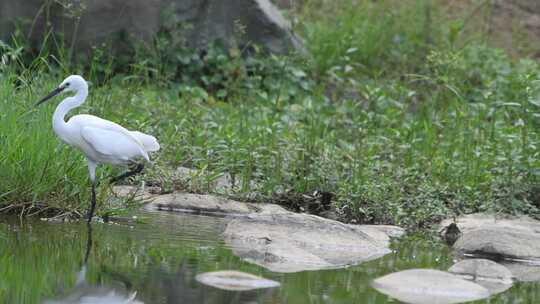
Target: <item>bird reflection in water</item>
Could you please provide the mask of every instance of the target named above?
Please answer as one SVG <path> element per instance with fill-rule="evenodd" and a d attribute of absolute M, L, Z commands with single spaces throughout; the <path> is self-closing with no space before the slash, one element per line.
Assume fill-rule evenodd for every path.
<path fill-rule="evenodd" d="M 92 246 L 92 227 L 89 222 L 87 225 L 87 241 L 85 254 L 82 269 L 77 273 L 77 277 L 75 287 L 67 294 L 56 299 L 43 301 L 43 304 L 144 304 L 144 303 L 136 299 L 137 291 L 127 291 L 126 288 L 115 287 L 103 285 L 91 285 L 86 280 L 86 275 L 88 264 L 88 259 Z M 128 286 L 130 284 L 124 284 Z"/>

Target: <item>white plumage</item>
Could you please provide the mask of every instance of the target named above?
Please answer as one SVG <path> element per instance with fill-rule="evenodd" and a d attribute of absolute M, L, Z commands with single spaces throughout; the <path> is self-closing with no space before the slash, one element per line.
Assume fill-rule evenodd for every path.
<path fill-rule="evenodd" d="M 74 116 L 66 122 L 65 117 L 69 111 L 84 103 L 88 94 L 88 85 L 82 77 L 77 75 L 70 75 L 55 90 L 38 102 L 38 105 L 62 92 L 75 92 L 74 96 L 65 98 L 57 107 L 53 116 L 53 128 L 58 137 L 64 142 L 81 150 L 87 159 L 90 178 L 92 182 L 92 203 L 89 213 L 89 222 L 92 216 L 95 205 L 95 171 L 98 164 L 125 165 L 133 164 L 139 160 L 150 161 L 148 153 L 157 151 L 161 148 L 155 137 L 136 131 L 130 131 L 115 123 L 92 115 L 84 114 Z"/>

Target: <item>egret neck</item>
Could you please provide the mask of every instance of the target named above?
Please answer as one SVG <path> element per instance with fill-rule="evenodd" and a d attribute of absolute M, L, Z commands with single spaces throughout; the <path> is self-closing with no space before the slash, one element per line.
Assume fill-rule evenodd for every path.
<path fill-rule="evenodd" d="M 55 111 L 53 115 L 53 129 L 55 132 L 64 142 L 69 143 L 68 136 L 69 132 L 65 118 L 68 112 L 84 103 L 86 98 L 88 94 L 88 90 L 87 86 L 82 86 L 78 91 L 77 89 L 76 95 L 64 99 L 58 106 Z"/>

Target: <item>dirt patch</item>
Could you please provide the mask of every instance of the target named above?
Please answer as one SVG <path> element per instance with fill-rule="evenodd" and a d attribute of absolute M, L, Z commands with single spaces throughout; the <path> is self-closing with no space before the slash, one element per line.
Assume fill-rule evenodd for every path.
<path fill-rule="evenodd" d="M 536 0 L 515 0 L 511 1 L 505 0 L 439 0 L 450 19 L 459 18 L 464 20 L 464 27 L 463 31 L 466 33 L 476 33 L 482 35 L 485 40 L 494 46 L 503 48 L 514 57 L 526 56 L 531 58 L 540 59 L 540 1 Z"/>

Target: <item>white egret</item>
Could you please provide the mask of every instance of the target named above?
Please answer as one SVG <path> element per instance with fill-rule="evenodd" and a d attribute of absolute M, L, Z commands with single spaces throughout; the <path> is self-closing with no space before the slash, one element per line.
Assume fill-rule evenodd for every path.
<path fill-rule="evenodd" d="M 98 164 L 105 164 L 129 166 L 133 166 L 133 169 L 111 180 L 113 182 L 140 173 L 143 168 L 143 164 L 137 161 L 142 160 L 149 161 L 148 152 L 158 151 L 160 147 L 155 137 L 136 131 L 130 131 L 115 123 L 92 115 L 83 114 L 74 116 L 66 122 L 65 117 L 69 111 L 83 104 L 88 94 L 88 84 L 80 75 L 70 75 L 58 87 L 38 102 L 36 106 L 63 92 L 75 92 L 74 96 L 65 98 L 57 107 L 53 116 L 53 129 L 57 136 L 64 142 L 81 150 L 85 155 L 87 160 L 90 179 L 92 184 L 92 192 L 91 203 L 88 213 L 88 223 L 92 219 L 96 203 L 96 168 Z"/>

